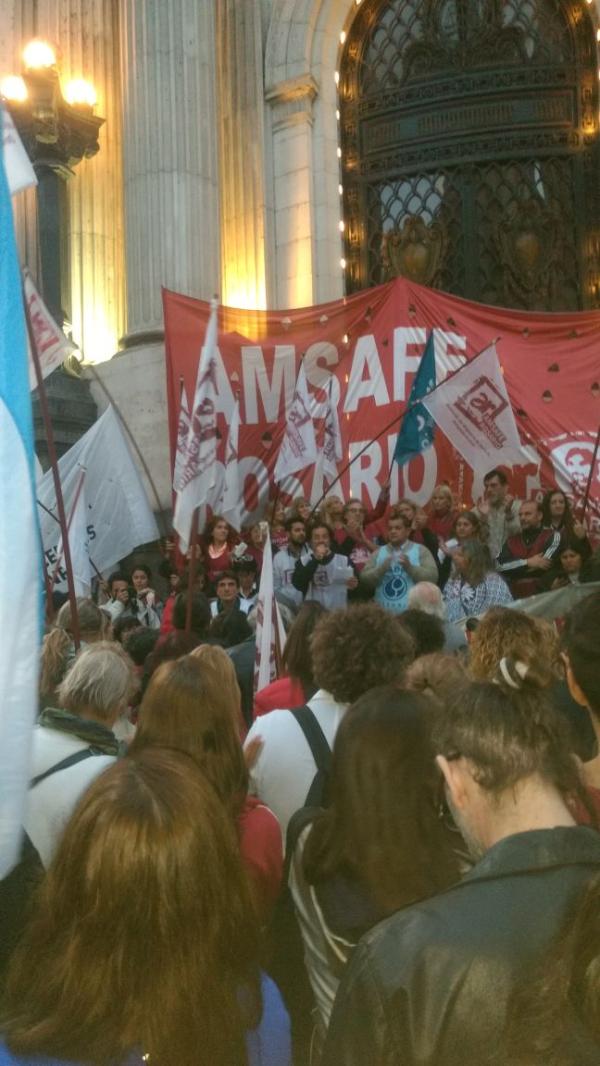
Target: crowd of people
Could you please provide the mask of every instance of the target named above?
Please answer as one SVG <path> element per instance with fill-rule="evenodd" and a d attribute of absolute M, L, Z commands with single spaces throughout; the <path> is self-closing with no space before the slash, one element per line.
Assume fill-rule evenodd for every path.
<path fill-rule="evenodd" d="M 28 800 L 19 862 L 0 885 L 0 1066 L 436 1066 L 590 1066 L 600 1061 L 600 686 L 596 661 L 600 642 L 600 593 L 591 587 L 564 616 L 548 622 L 515 602 L 543 592 L 592 581 L 600 575 L 595 545 L 564 494 L 553 489 L 540 501 L 515 501 L 503 470 L 485 477 L 485 497 L 469 510 L 457 508 L 447 485 L 437 487 L 426 509 L 407 499 L 390 506 L 387 486 L 370 512 L 359 501 L 330 496 L 315 514 L 305 499 L 272 503 L 264 520 L 237 535 L 220 515 L 211 518 L 191 560 L 167 552 L 154 575 L 144 561 L 114 571 L 90 599 L 62 605 L 44 638 Z M 257 597 L 266 550 L 286 636 L 277 680 L 255 692 Z"/>

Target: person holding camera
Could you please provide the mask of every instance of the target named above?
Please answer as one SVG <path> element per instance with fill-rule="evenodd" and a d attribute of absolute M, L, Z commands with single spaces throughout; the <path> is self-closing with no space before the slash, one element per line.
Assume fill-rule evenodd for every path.
<path fill-rule="evenodd" d="M 131 584 L 133 591 L 133 596 L 129 608 L 141 624 L 153 629 L 160 629 L 162 605 L 157 599 L 156 592 L 149 586 L 152 575 L 150 568 L 144 564 L 135 564 L 131 574 Z"/>

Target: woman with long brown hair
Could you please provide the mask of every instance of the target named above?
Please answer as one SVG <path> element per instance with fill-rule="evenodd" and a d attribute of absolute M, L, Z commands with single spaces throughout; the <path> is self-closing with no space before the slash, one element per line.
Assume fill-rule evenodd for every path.
<path fill-rule="evenodd" d="M 492 607 L 505 606 L 512 602 L 513 598 L 507 584 L 501 576 L 494 571 L 488 548 L 480 540 L 466 540 L 454 551 L 453 558 L 456 575 L 448 580 L 444 588 L 444 597 L 448 622 L 457 622 L 469 617 L 482 615 Z"/>
<path fill-rule="evenodd" d="M 222 516 L 213 515 L 206 524 L 202 539 L 203 563 L 209 586 L 209 592 L 214 591 L 218 577 L 225 571 L 231 569 L 232 563 L 231 552 L 236 540 L 235 532 L 229 524 Z"/>
<path fill-rule="evenodd" d="M 388 686 L 372 689 L 356 701 L 343 718 L 334 742 L 329 809 L 311 813 L 303 812 L 289 830 L 288 841 L 291 847 L 296 830 L 301 830 L 293 851 L 290 884 L 303 936 L 306 962 L 323 1030 L 326 1029 L 341 974 L 354 946 L 366 931 L 398 909 L 442 891 L 459 878 L 459 862 L 454 850 L 454 841 L 463 846 L 459 833 L 451 834 L 439 817 L 440 785 L 430 738 L 429 721 L 433 708 L 426 696 Z"/>
<path fill-rule="evenodd" d="M 290 1063 L 286 1020 L 276 989 L 259 974 L 258 933 L 232 826 L 211 785 L 184 754 L 149 749 L 119 762 L 95 781 L 76 810 L 37 897 L 27 930 L 11 964 L 3 1007 L 1 1066 L 28 1066 L 41 1055 L 49 1066 L 77 1062 L 92 1066 L 141 1066 L 145 1060 L 160 1066 L 261 1066 Z"/>
<path fill-rule="evenodd" d="M 240 850 L 250 876 L 256 902 L 261 915 L 267 914 L 277 896 L 281 884 L 283 848 L 279 824 L 271 811 L 254 797 L 248 796 L 248 772 L 241 745 L 240 734 L 241 723 L 240 694 L 232 662 L 224 649 L 203 645 L 190 654 L 174 662 L 166 662 L 153 674 L 141 704 L 136 735 L 130 747 L 130 753 L 134 755 L 145 748 L 157 746 L 183 752 L 192 758 L 214 787 L 238 832 Z"/>

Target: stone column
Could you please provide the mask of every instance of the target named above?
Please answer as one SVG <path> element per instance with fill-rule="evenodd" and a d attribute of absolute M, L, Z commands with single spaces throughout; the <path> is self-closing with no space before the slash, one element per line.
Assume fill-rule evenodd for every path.
<path fill-rule="evenodd" d="M 261 0 L 219 0 L 217 6 L 219 147 L 221 219 L 222 299 L 226 305 L 253 309 L 266 307 L 265 247 L 264 135 L 263 45 Z"/>
<path fill-rule="evenodd" d="M 266 91 L 266 98 L 271 107 L 274 190 L 274 230 L 276 254 L 275 276 L 276 280 L 275 305 L 280 308 L 305 306 L 313 303 L 314 287 L 313 163 L 312 129 L 313 119 L 313 102 L 317 94 L 317 85 L 312 75 L 306 74 L 277 84 Z"/>
<path fill-rule="evenodd" d="M 124 135 L 124 175 L 127 281 L 127 346 L 159 339 L 163 329 L 161 286 L 206 299 L 220 287 L 219 248 L 217 126 L 215 111 L 216 56 L 213 0 L 121 0 L 121 57 Z"/>
<path fill-rule="evenodd" d="M 106 120 L 99 134 L 100 152 L 91 159 L 82 161 L 67 184 L 70 285 L 70 307 L 65 307 L 73 326 L 73 338 L 87 361 L 98 362 L 110 358 L 115 352 L 124 329 L 124 288 L 123 215 L 118 30 L 119 0 L 38 0 L 35 33 L 50 40 L 58 49 L 62 86 L 72 79 L 83 78 L 93 84 L 98 94 L 94 112 Z"/>

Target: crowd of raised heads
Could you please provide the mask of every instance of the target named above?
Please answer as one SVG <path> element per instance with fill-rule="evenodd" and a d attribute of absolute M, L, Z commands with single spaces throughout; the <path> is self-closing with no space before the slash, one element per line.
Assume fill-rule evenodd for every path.
<path fill-rule="evenodd" d="M 114 570 L 89 598 L 61 605 L 44 638 L 20 861 L 0 884 L 0 1066 L 372 1066 L 597 1066 L 600 1057 L 600 597 L 596 545 L 563 493 L 552 490 L 540 501 L 516 502 L 503 471 L 489 471 L 484 497 L 470 510 L 457 508 L 449 487 L 439 485 L 426 509 L 407 498 L 390 507 L 386 488 L 370 512 L 358 501 L 329 496 L 316 514 L 305 499 L 272 502 L 263 521 L 236 534 L 222 516 L 212 516 L 189 560 L 168 551 L 152 570 L 143 558 Z M 256 691 L 258 589 L 264 564 L 272 565 L 274 597 L 286 634 L 275 680 Z"/>

